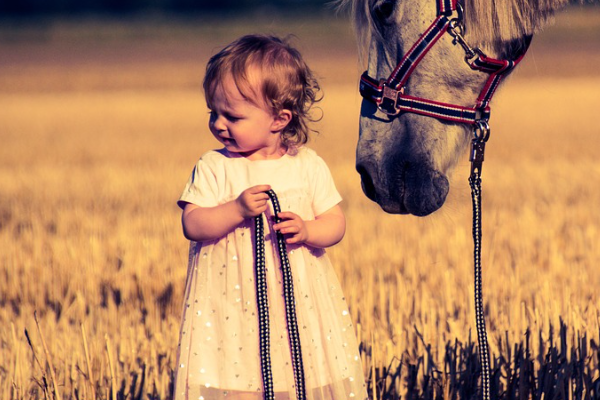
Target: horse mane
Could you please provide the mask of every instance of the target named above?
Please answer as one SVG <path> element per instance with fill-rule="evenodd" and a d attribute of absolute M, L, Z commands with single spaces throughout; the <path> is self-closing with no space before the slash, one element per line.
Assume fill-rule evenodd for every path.
<path fill-rule="evenodd" d="M 570 0 L 458 0 L 463 5 L 467 40 L 474 46 L 489 47 L 500 52 L 504 43 L 524 41 L 543 27 L 557 10 L 567 4 Z M 370 13 L 370 7 L 376 0 L 336 0 L 338 9 L 349 9 L 351 13 L 360 43 L 359 46 L 361 54 L 365 54 L 367 45 L 373 36 L 381 38 L 380 34 Z M 397 0 L 401 1 L 415 1 L 413 0 Z"/>

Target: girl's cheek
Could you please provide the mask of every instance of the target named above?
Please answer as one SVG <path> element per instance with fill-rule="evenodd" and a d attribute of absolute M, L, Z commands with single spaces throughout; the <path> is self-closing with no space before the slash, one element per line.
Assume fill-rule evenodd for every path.
<path fill-rule="evenodd" d="M 213 124 L 209 124 L 209 130 L 213 136 L 218 137 L 218 131 L 216 130 L 215 129 Z"/>

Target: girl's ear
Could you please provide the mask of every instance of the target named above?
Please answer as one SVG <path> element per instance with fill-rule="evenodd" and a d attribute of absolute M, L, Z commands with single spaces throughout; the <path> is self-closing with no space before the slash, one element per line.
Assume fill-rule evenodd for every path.
<path fill-rule="evenodd" d="M 272 126 L 272 131 L 275 132 L 280 132 L 288 125 L 292 118 L 292 114 L 290 110 L 284 109 L 283 109 L 276 115 L 275 115 Z"/>

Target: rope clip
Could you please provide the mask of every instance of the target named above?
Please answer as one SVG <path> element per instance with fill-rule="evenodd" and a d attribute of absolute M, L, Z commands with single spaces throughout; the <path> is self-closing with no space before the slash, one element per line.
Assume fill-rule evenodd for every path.
<path fill-rule="evenodd" d="M 485 145 L 489 138 L 490 134 L 490 128 L 487 120 L 477 120 L 473 129 L 473 137 L 470 150 L 471 172 L 471 177 L 476 173 L 481 174 L 482 167 L 484 159 Z"/>

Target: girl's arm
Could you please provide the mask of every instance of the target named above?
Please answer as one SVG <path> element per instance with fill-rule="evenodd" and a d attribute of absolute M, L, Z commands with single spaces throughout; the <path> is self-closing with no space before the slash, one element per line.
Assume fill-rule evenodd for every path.
<path fill-rule="evenodd" d="M 299 244 L 303 243 L 313 247 L 322 248 L 328 247 L 337 244 L 344 237 L 346 222 L 341 206 L 337 205 L 316 217 L 315 220 L 305 221 L 296 214 L 291 212 L 283 212 L 279 213 L 279 217 L 284 221 L 273 226 L 274 229 L 290 236 L 285 243 L 293 244 L 295 243 Z"/>
<path fill-rule="evenodd" d="M 184 235 L 187 239 L 199 242 L 213 240 L 222 237 L 234 229 L 246 219 L 256 216 L 264 212 L 267 207 L 268 195 L 264 192 L 270 189 L 270 185 L 258 185 L 245 190 L 239 195 L 237 199 L 231 201 L 214 207 L 201 207 L 190 203 L 186 204 L 182 214 L 182 222 Z"/>

